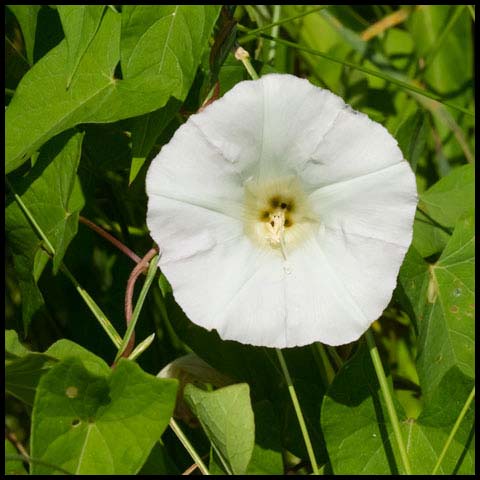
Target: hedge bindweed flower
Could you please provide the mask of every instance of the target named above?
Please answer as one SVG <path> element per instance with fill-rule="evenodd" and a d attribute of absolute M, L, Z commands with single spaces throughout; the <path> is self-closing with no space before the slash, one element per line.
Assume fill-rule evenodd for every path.
<path fill-rule="evenodd" d="M 182 125 L 153 161 L 148 172 L 146 186 L 149 199 L 147 221 L 149 229 L 161 252 L 160 267 L 171 283 L 176 300 L 192 321 L 208 329 L 216 329 L 222 338 L 249 344 L 280 348 L 305 345 L 317 341 L 334 346 L 357 340 L 387 306 L 395 287 L 398 271 L 412 238 L 412 224 L 417 201 L 415 177 L 394 139 L 384 127 L 346 105 L 341 98 L 302 79 L 286 74 L 271 74 L 254 81 L 244 81 Z"/>

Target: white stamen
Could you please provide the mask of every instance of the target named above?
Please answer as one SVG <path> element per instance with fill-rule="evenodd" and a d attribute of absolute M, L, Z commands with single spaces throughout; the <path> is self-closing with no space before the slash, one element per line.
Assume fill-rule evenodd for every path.
<path fill-rule="evenodd" d="M 285 219 L 285 215 L 283 211 L 277 211 L 272 214 L 270 214 L 270 218 L 267 227 L 269 235 L 268 234 L 268 239 L 272 244 L 276 245 L 281 244 L 281 240 L 283 236 L 284 231 Z"/>
<path fill-rule="evenodd" d="M 270 214 L 270 218 L 267 224 L 268 233 L 267 238 L 271 244 L 275 246 L 279 246 L 283 257 L 285 261 L 287 260 L 284 234 L 285 232 L 285 214 L 283 210 L 277 210 L 272 214 Z"/>

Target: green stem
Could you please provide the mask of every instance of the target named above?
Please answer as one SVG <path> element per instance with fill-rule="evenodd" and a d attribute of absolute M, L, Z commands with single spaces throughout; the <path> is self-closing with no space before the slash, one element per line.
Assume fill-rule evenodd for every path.
<path fill-rule="evenodd" d="M 319 342 L 315 342 L 314 346 L 320 357 L 323 368 L 324 373 L 327 387 L 331 384 L 335 376 L 335 372 L 332 366 L 329 358 L 323 344 Z"/>
<path fill-rule="evenodd" d="M 277 354 L 288 388 L 295 411 L 306 447 L 313 471 L 313 474 L 318 475 L 318 465 L 314 453 L 309 435 L 306 426 L 302 411 L 301 410 L 297 395 L 282 352 L 280 349 L 276 349 Z"/>
<path fill-rule="evenodd" d="M 78 282 L 62 261 L 60 269 L 72 283 L 80 295 L 108 335 L 117 348 L 121 345 L 121 338 L 109 320 L 100 308 Z M 16 202 L 31 224 L 36 232 L 43 241 L 49 253 L 53 256 L 55 255 L 55 249 L 44 232 L 18 194 L 14 190 L 7 178 L 6 182 L 13 194 Z"/>
<path fill-rule="evenodd" d="M 449 435 L 441 453 L 433 470 L 432 475 L 436 474 L 447 451 L 456 433 L 472 402 L 475 396 L 475 386 L 474 386 L 461 411 Z"/>
<path fill-rule="evenodd" d="M 343 361 L 339 354 L 337 352 L 335 348 L 336 347 L 332 347 L 328 346 L 327 349 L 331 357 L 332 357 L 337 368 L 338 369 L 340 369 L 343 365 L 344 362 Z"/>
<path fill-rule="evenodd" d="M 426 68 L 432 64 L 434 58 L 441 48 L 443 43 L 450 33 L 450 32 L 457 22 L 462 14 L 467 5 L 458 5 L 455 10 L 454 14 L 450 18 L 448 23 L 443 29 L 441 34 L 435 42 L 423 56 L 426 60 L 425 61 L 426 67 L 422 70 L 425 72 Z"/>
<path fill-rule="evenodd" d="M 73 475 L 72 473 L 56 465 L 37 459 L 31 457 L 27 457 L 22 455 L 13 455 L 5 454 L 5 462 L 10 460 L 15 461 L 24 461 L 30 464 L 28 465 L 35 464 L 45 466 L 67 475 Z"/>
<path fill-rule="evenodd" d="M 324 9 L 328 7 L 328 5 L 324 5 L 317 7 L 293 16 L 280 20 L 274 22 L 254 30 L 250 30 L 246 27 L 238 25 L 238 29 L 249 33 L 243 36 L 238 39 L 238 43 L 243 43 L 253 37 L 257 34 L 266 31 L 270 30 L 271 28 L 279 26 L 313 13 L 317 12 Z"/>
<path fill-rule="evenodd" d="M 72 283 L 77 291 L 109 337 L 117 348 L 121 346 L 122 339 L 107 317 L 88 293 L 78 282 L 62 261 L 60 269 Z"/>
<path fill-rule="evenodd" d="M 14 196 L 15 201 L 16 201 L 20 208 L 34 228 L 34 229 L 44 242 L 48 249 L 51 255 L 55 255 L 55 250 L 47 237 L 42 230 L 29 210 L 23 202 L 21 198 L 15 191 L 7 178 L 5 180 L 9 188 L 12 192 Z"/>
<path fill-rule="evenodd" d="M 196 451 L 177 423 L 172 417 L 169 424 L 172 429 L 184 447 L 190 455 L 193 460 L 198 466 L 203 475 L 211 475 L 203 462 L 201 458 Z"/>
<path fill-rule="evenodd" d="M 141 291 L 133 312 L 132 317 L 129 323 L 125 334 L 123 340 L 122 340 L 115 358 L 114 362 L 115 364 L 124 352 L 128 344 L 133 333 L 146 296 L 149 289 L 157 271 L 157 267 L 159 259 L 159 255 L 156 255 L 150 262 L 147 274 L 147 277 Z"/>
<path fill-rule="evenodd" d="M 384 80 L 405 89 L 435 100 L 444 105 L 457 110 L 470 116 L 474 116 L 474 113 L 460 106 L 444 101 L 441 96 L 420 88 L 391 76 L 375 70 L 341 59 L 331 56 L 317 50 L 306 47 L 293 42 L 278 38 L 273 38 L 272 36 L 264 34 L 258 34 L 260 37 L 303 51 L 312 55 L 319 56 L 328 60 L 354 69 Z"/>
<path fill-rule="evenodd" d="M 373 335 L 369 329 L 365 334 L 371 357 L 386 405 L 388 414 L 390 419 L 404 468 L 406 474 L 411 475 L 411 468 L 400 428 L 400 426 L 396 411 L 393 403 L 393 399 L 388 385 L 387 380 L 380 357 L 379 353 L 374 340 Z"/>
<path fill-rule="evenodd" d="M 279 21 L 281 13 L 281 5 L 274 5 L 273 17 L 273 21 L 274 25 L 272 27 L 271 33 L 272 37 L 276 38 L 278 37 L 279 29 L 278 21 Z M 268 56 L 268 62 L 270 62 L 274 60 L 276 52 L 276 45 L 277 44 L 273 43 L 270 46 Z"/>

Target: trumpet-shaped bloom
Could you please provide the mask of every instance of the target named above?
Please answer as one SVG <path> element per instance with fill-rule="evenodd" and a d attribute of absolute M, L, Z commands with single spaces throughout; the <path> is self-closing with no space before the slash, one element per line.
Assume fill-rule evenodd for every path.
<path fill-rule="evenodd" d="M 291 75 L 269 74 L 255 81 L 244 81 L 182 125 L 153 161 L 148 172 L 146 186 L 149 199 L 147 222 L 152 237 L 161 249 L 160 267 L 170 282 L 177 302 L 192 321 L 208 329 L 216 329 L 222 338 L 249 344 L 283 348 L 303 345 L 319 341 L 333 346 L 357 340 L 386 307 L 394 290 L 399 269 L 412 238 L 412 224 L 417 201 L 415 177 L 394 139 L 384 127 L 346 105 L 340 97 Z"/>

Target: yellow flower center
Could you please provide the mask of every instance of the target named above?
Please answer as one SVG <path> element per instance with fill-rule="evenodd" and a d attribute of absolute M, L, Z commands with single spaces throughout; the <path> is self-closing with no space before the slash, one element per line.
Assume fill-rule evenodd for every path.
<path fill-rule="evenodd" d="M 311 234 L 312 224 L 317 222 L 309 205 L 307 197 L 298 179 L 292 176 L 273 179 L 265 182 L 248 181 L 245 186 L 244 209 L 244 222 L 246 235 L 255 243 L 261 247 L 279 249 L 285 259 L 288 250 L 305 240 Z"/>

